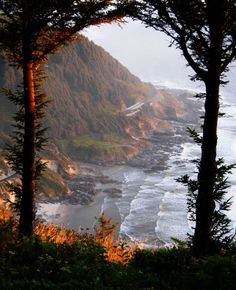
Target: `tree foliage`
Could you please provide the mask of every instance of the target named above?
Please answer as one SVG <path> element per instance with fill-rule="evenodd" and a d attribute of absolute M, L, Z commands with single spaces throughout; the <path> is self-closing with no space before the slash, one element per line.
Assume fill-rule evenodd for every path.
<path fill-rule="evenodd" d="M 27 38 L 30 59 L 36 66 L 46 60 L 49 54 L 53 53 L 67 42 L 76 39 L 76 33 L 86 27 L 106 22 L 110 22 L 119 18 L 117 11 L 111 8 L 111 0 L 84 1 L 78 0 L 63 1 L 65 0 L 34 1 L 23 0 L 13 1 L 5 0 L 0 2 L 0 8 L 1 14 L 0 21 L 1 29 L 0 33 L 1 39 L 1 46 L 4 50 L 4 54 L 15 63 L 22 66 L 24 61 L 23 40 Z"/>
<path fill-rule="evenodd" d="M 216 161 L 217 167 L 217 171 L 215 184 L 214 188 L 213 197 L 215 204 L 212 220 L 213 220 L 213 225 L 211 229 L 211 234 L 213 241 L 212 246 L 215 250 L 219 250 L 222 246 L 225 248 L 229 248 L 235 236 L 232 228 L 231 221 L 228 217 L 227 213 L 230 208 L 232 204 L 232 197 L 227 197 L 227 190 L 230 186 L 227 177 L 228 174 L 231 174 L 232 169 L 235 168 L 235 164 L 230 165 L 226 165 L 223 159 L 221 158 Z M 197 196 L 199 188 L 199 184 L 198 180 L 193 179 L 187 174 L 175 180 L 185 185 L 188 188 L 187 205 L 189 217 L 189 220 L 194 223 L 196 222 L 196 208 Z M 199 168 L 200 160 L 192 160 L 197 166 Z M 190 240 L 190 244 L 192 244 L 193 238 L 192 234 L 188 234 Z"/>
<path fill-rule="evenodd" d="M 235 45 L 236 37 L 236 3 L 232 0 L 226 0 L 220 1 L 208 0 L 204 1 L 200 0 L 159 0 L 155 1 L 149 0 L 145 1 L 137 0 L 124 1 L 120 0 L 119 5 L 127 8 L 127 13 L 131 16 L 142 21 L 149 26 L 168 35 L 171 39 L 171 44 L 181 49 L 183 55 L 196 74 L 193 79 L 197 78 L 204 81 L 207 76 L 213 52 L 212 41 L 213 40 L 212 29 L 222 29 L 221 41 L 222 43 L 220 51 L 220 73 L 224 73 L 228 69 L 228 65 L 235 59 L 236 51 Z M 216 38 L 220 38 L 219 34 Z"/>
<path fill-rule="evenodd" d="M 17 111 L 13 118 L 15 122 L 13 125 L 13 130 L 10 136 L 12 142 L 6 145 L 8 153 L 7 158 L 9 164 L 11 168 L 17 175 L 22 176 L 23 172 L 23 160 L 24 138 L 24 112 L 23 93 L 22 86 L 19 86 L 14 94 L 9 88 L 4 90 L 5 94 L 11 102 L 12 102 L 16 105 Z M 40 155 L 40 152 L 43 151 L 46 145 L 47 141 L 45 134 L 47 127 L 43 126 L 42 122 L 45 114 L 44 110 L 48 103 L 46 99 L 46 95 L 41 92 L 41 88 L 42 80 L 44 75 L 42 70 L 38 69 L 35 78 L 34 82 L 35 86 L 36 118 L 36 124 L 35 147 L 35 170 L 36 168 L 35 177 L 36 181 L 40 177 L 45 168 L 46 163 L 42 162 Z M 22 181 L 19 182 L 9 183 L 8 184 L 10 191 L 15 193 L 15 201 L 10 203 L 19 215 L 20 212 L 20 205 L 22 201 Z M 33 204 L 34 210 L 36 206 Z"/>

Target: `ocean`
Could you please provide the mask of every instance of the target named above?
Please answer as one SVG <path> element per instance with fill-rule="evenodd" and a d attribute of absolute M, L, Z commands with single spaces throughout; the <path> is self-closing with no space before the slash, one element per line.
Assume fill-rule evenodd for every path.
<path fill-rule="evenodd" d="M 176 182 L 176 178 L 186 174 L 196 177 L 196 169 L 191 160 L 195 159 L 200 157 L 200 147 L 189 141 L 180 142 L 175 143 L 176 138 L 185 131 L 186 124 L 177 124 L 173 122 L 173 134 L 169 136 L 169 144 L 158 149 L 153 161 L 158 165 L 159 157 L 166 155 L 164 166 L 151 171 L 146 168 L 135 167 L 128 165 L 121 165 L 105 167 L 96 165 L 96 169 L 105 175 L 119 182 L 119 194 L 115 195 L 104 194 L 100 195 L 99 200 L 92 205 L 88 206 L 61 204 L 40 204 L 39 214 L 48 221 L 69 227 L 77 230 L 80 226 L 83 228 L 92 228 L 96 220 L 93 218 L 100 215 L 104 210 L 114 222 L 119 222 L 119 234 L 126 239 L 141 243 L 147 247 L 158 247 L 172 244 L 174 238 L 182 240 L 186 239 L 188 233 L 192 233 L 192 225 L 188 220 L 188 215 L 186 203 L 187 195 L 187 189 L 181 184 Z M 226 163 L 231 164 L 236 162 L 236 100 L 234 97 L 234 84 L 222 90 L 222 103 L 221 110 L 227 115 L 223 118 L 220 118 L 219 122 L 218 139 L 218 149 L 217 154 L 219 158 L 223 157 Z M 232 221 L 232 228 L 236 229 L 236 170 L 235 168 L 229 177 L 229 181 L 231 185 L 228 191 L 228 196 L 232 196 L 233 200 L 233 204 L 228 214 Z M 190 88 L 192 92 L 196 88 Z"/>

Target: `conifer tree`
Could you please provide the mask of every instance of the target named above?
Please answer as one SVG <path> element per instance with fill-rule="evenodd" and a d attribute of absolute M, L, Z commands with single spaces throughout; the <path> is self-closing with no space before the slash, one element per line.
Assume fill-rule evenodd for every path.
<path fill-rule="evenodd" d="M 214 218 L 215 208 L 214 191 L 217 180 L 217 161 L 216 157 L 217 141 L 217 127 L 219 111 L 219 94 L 220 87 L 225 81 L 224 77 L 229 65 L 236 58 L 236 2 L 232 0 L 146 0 L 148 1 L 136 0 L 126 1 L 120 0 L 119 4 L 132 17 L 140 20 L 147 25 L 168 35 L 172 39 L 172 44 L 180 49 L 188 64 L 192 68 L 195 73 L 191 80 L 199 80 L 203 82 L 205 86 L 205 110 L 203 128 L 203 133 L 201 143 L 201 156 L 198 171 L 198 191 L 196 199 L 196 222 L 195 231 L 193 239 L 193 250 L 196 255 L 204 255 L 210 253 L 213 247 L 213 240 L 212 231 L 214 227 Z"/>
<path fill-rule="evenodd" d="M 37 124 L 35 92 L 35 76 L 40 68 L 41 64 L 46 61 L 49 54 L 54 52 L 66 43 L 77 39 L 77 32 L 86 27 L 118 19 L 117 13 L 114 9 L 110 0 L 42 0 L 38 1 L 34 0 L 0 0 L 0 44 L 1 54 L 7 57 L 10 62 L 20 67 L 23 73 L 23 93 L 22 98 L 23 128 L 22 143 L 23 149 L 21 158 L 22 162 L 21 177 L 22 188 L 19 208 L 20 212 L 20 220 L 19 225 L 20 233 L 29 236 L 33 234 L 34 207 L 34 197 L 36 185 L 36 160 L 35 156 L 36 152 Z"/>

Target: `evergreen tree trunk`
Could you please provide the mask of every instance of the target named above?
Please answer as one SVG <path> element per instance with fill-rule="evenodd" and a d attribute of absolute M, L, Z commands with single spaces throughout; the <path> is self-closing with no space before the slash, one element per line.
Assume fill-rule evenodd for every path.
<path fill-rule="evenodd" d="M 224 1 L 220 0 L 208 0 L 207 3 L 210 38 L 210 43 L 208 65 L 208 72 L 204 80 L 206 88 L 205 111 L 205 115 L 203 129 L 202 152 L 198 177 L 199 187 L 196 205 L 196 226 L 193 241 L 193 250 L 196 256 L 209 254 L 214 249 L 214 245 L 212 243 L 213 238 L 212 235 L 213 215 L 215 207 L 214 198 L 214 188 L 216 176 L 216 159 L 217 137 L 217 128 L 219 109 L 219 94 L 221 71 L 221 61 L 223 42 L 223 25 L 225 16 Z"/>
<path fill-rule="evenodd" d="M 22 189 L 22 195 L 20 207 L 20 216 L 19 227 L 20 233 L 27 236 L 31 236 L 33 233 L 33 223 L 35 215 L 34 210 L 35 177 L 36 170 L 35 163 L 35 150 L 36 116 L 35 103 L 34 84 L 33 61 L 28 61 L 27 53 L 26 55 L 26 60 L 23 65 L 24 91 L 25 122 L 23 157 Z"/>
<path fill-rule="evenodd" d="M 212 249 L 212 232 L 211 234 L 213 213 L 215 208 L 214 198 L 213 194 L 216 175 L 216 158 L 217 136 L 217 125 L 219 106 L 219 85 L 217 86 L 213 81 L 206 84 L 205 116 L 203 130 L 202 153 L 198 177 L 199 188 L 196 205 L 196 225 L 193 242 L 193 251 L 197 256 L 209 254 Z"/>

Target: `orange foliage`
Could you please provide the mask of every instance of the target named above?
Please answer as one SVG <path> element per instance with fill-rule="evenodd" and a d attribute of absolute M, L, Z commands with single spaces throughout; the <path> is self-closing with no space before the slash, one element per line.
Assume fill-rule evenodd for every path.
<path fill-rule="evenodd" d="M 120 238 L 119 239 L 110 244 L 107 248 L 107 246 L 105 246 L 106 252 L 106 256 L 107 260 L 114 262 L 120 262 L 124 264 L 128 264 L 128 262 L 132 257 L 137 248 L 137 245 L 135 244 L 132 245 L 132 244 L 126 242 Z"/>
<path fill-rule="evenodd" d="M 0 208 L 0 220 L 3 221 L 7 221 L 11 219 L 12 217 L 13 219 L 13 215 L 12 212 L 8 209 L 2 208 Z"/>
<path fill-rule="evenodd" d="M 95 231 L 95 241 L 102 245 L 105 248 L 106 252 L 106 256 L 107 260 L 115 262 L 120 262 L 124 264 L 125 264 L 130 260 L 133 255 L 135 250 L 137 249 L 137 245 L 128 243 L 123 240 L 119 236 L 118 240 L 115 240 L 115 233 L 117 226 L 117 224 L 112 224 L 112 220 L 111 219 L 107 219 L 106 214 L 103 212 L 101 217 L 98 219 L 99 223 L 99 227 L 95 225 L 94 229 Z"/>
<path fill-rule="evenodd" d="M 66 243 L 70 245 L 74 243 L 79 240 L 85 240 L 91 238 L 91 237 L 88 232 L 87 232 L 83 234 L 79 232 L 73 231 L 75 230 L 69 230 L 64 227 L 59 227 L 53 224 L 39 223 L 37 223 L 34 229 L 35 235 L 40 236 L 41 239 L 45 241 L 56 242 L 54 243 L 61 244 Z"/>
<path fill-rule="evenodd" d="M 117 225 L 112 224 L 112 220 L 107 218 L 104 212 L 101 217 L 98 219 L 100 226 L 95 226 L 94 230 L 96 235 L 92 236 L 86 231 L 85 233 L 77 232 L 73 230 L 69 230 L 64 227 L 59 227 L 53 224 L 48 224 L 40 222 L 36 222 L 34 227 L 34 231 L 35 235 L 40 237 L 43 241 L 52 242 L 59 244 L 65 243 L 71 245 L 76 242 L 91 239 L 103 246 L 106 251 L 105 256 L 107 260 L 115 262 L 120 262 L 126 264 L 133 255 L 135 250 L 137 249 L 137 245 L 131 245 L 120 238 L 116 240 L 114 238 Z M 11 219 L 13 222 L 13 231 L 17 234 L 17 220 L 10 210 L 6 209 L 0 208 L 0 221 L 5 222 Z M 17 235 L 13 235 L 11 238 L 14 241 Z"/>

